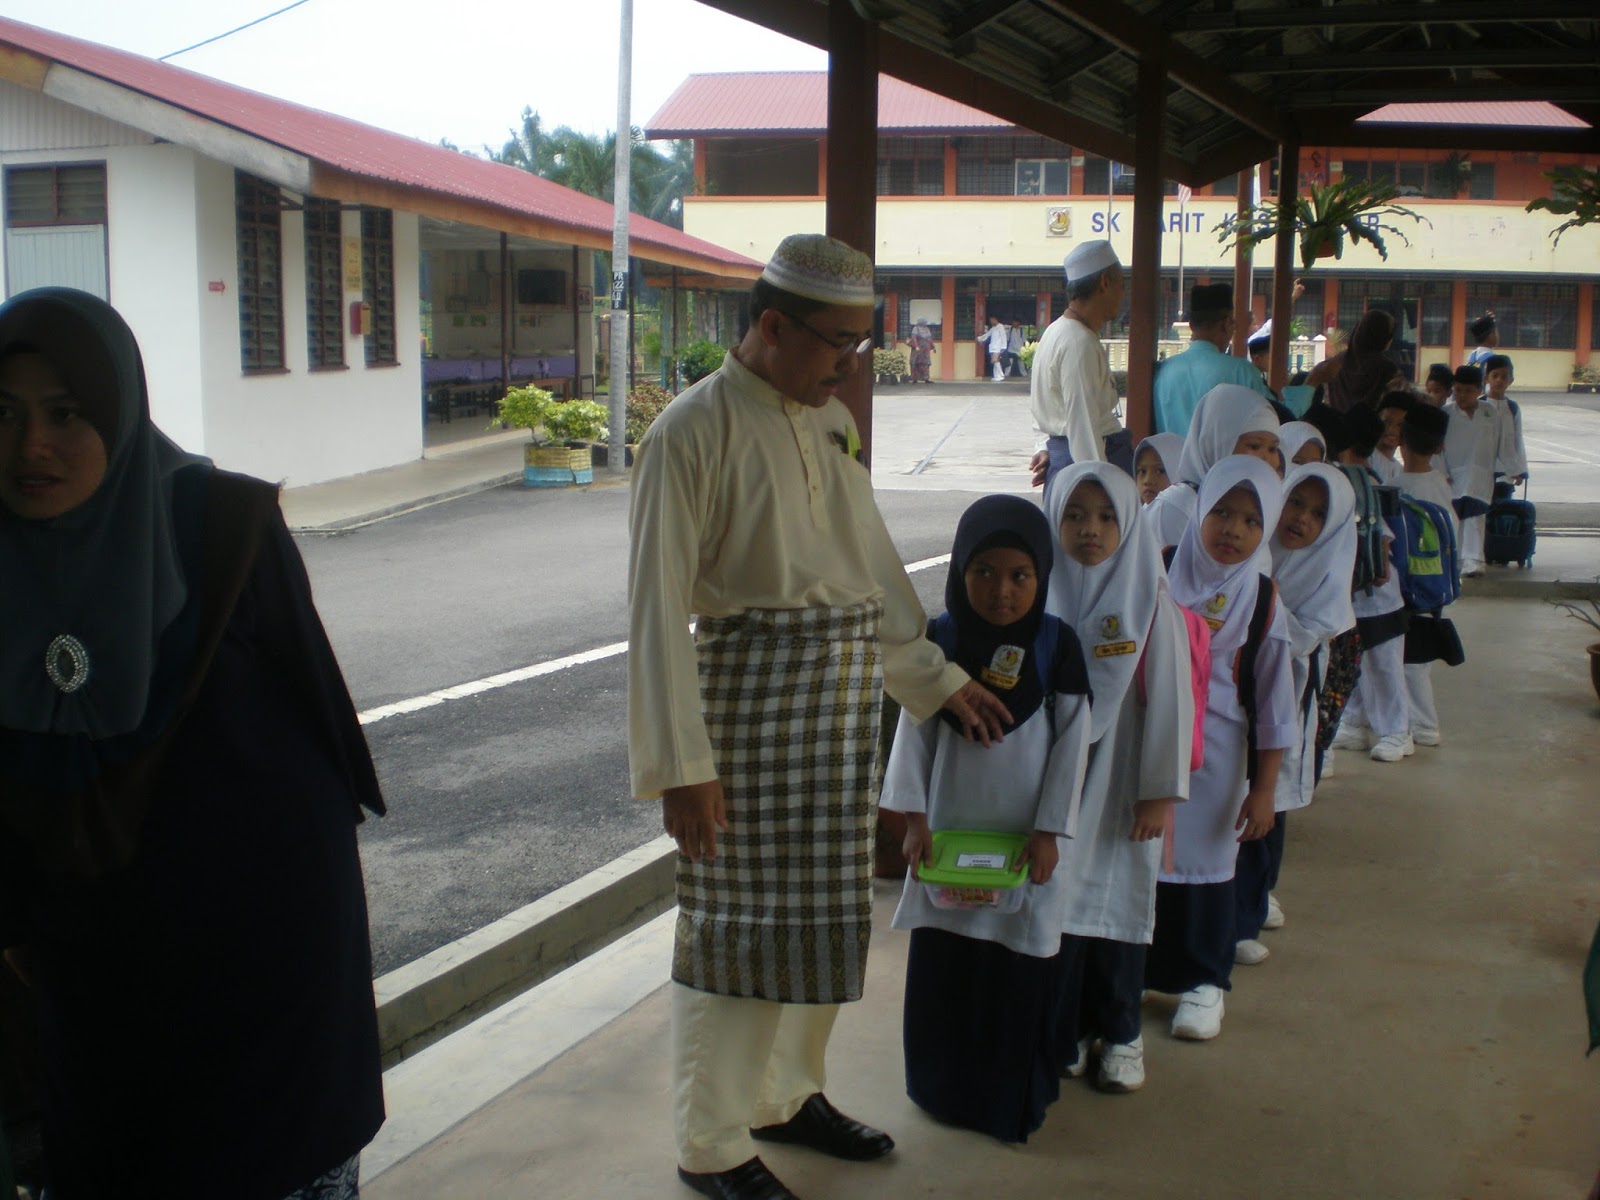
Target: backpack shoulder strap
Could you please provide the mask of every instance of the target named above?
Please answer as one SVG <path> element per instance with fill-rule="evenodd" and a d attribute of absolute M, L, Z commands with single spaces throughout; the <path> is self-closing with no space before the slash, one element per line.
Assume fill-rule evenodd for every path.
<path fill-rule="evenodd" d="M 1246 779 L 1253 784 L 1256 775 L 1258 754 L 1257 707 L 1255 668 L 1261 646 L 1269 626 L 1276 597 L 1276 588 L 1270 577 L 1262 573 L 1259 577 L 1255 606 L 1251 616 L 1245 640 L 1235 660 L 1235 684 L 1240 703 L 1246 718 L 1247 744 Z"/>
<path fill-rule="evenodd" d="M 1175 556 L 1177 546 L 1164 546 L 1161 551 L 1161 555 L 1164 566 L 1169 571 Z"/>

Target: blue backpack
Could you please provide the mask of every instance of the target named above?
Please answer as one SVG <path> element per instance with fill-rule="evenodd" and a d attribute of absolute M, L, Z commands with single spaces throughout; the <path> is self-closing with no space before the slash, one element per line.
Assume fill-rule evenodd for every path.
<path fill-rule="evenodd" d="M 1395 539 L 1391 547 L 1391 561 L 1396 571 L 1403 600 L 1408 608 L 1422 612 L 1436 612 L 1458 599 L 1461 589 L 1454 519 L 1449 510 L 1435 503 L 1401 494 L 1399 511 L 1393 519 Z"/>

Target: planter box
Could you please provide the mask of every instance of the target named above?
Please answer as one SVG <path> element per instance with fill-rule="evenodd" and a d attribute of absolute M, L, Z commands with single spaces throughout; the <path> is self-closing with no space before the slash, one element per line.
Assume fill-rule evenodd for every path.
<path fill-rule="evenodd" d="M 592 447 L 592 462 L 594 467 L 603 468 L 609 466 L 609 446 L 604 443 L 595 443 Z M 625 445 L 625 465 L 629 467 L 633 466 L 636 444 L 630 443 Z"/>
<path fill-rule="evenodd" d="M 576 449 L 567 447 L 536 446 L 531 444 L 525 447 L 523 481 L 526 487 L 564 487 L 592 483 L 593 477 L 591 452 L 588 448 Z"/>
<path fill-rule="evenodd" d="M 1600 384 L 1586 383 L 1568 383 L 1567 388 L 1567 394 L 1600 394 Z"/>

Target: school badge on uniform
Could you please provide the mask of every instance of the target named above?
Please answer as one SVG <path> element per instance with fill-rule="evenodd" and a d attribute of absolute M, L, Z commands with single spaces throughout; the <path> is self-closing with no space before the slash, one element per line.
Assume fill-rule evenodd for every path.
<path fill-rule="evenodd" d="M 1220 630 L 1225 621 L 1221 615 L 1228 602 L 1227 594 L 1218 593 L 1203 605 L 1204 611 L 1200 614 L 1214 633 Z"/>
<path fill-rule="evenodd" d="M 1093 647 L 1094 658 L 1102 658 L 1118 656 L 1132 653 L 1137 649 L 1136 641 L 1121 638 L 1120 615 L 1113 614 L 1102 619 L 1100 625 L 1100 642 Z"/>
<path fill-rule="evenodd" d="M 1001 645 L 996 649 L 989 666 L 981 672 L 982 681 L 994 687 L 1008 690 L 1014 688 L 1020 680 L 1021 667 L 1025 656 L 1025 651 L 1023 647 L 1011 645 Z"/>

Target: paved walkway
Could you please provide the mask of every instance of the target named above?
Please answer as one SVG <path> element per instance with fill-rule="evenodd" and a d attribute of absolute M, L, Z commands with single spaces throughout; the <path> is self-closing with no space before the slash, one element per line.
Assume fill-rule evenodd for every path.
<path fill-rule="evenodd" d="M 857 1167 L 780 1146 L 764 1157 L 807 1200 L 970 1200 L 1011 1195 L 1141 1200 L 1159 1196 L 1533 1200 L 1582 1196 L 1600 1161 L 1600 1060 L 1588 1061 L 1578 973 L 1600 909 L 1594 865 L 1600 825 L 1593 781 L 1600 770 L 1600 710 L 1587 678 L 1584 629 L 1546 606 L 1505 599 L 1478 599 L 1459 606 L 1470 661 L 1438 681 L 1446 745 L 1390 766 L 1341 752 L 1313 807 L 1293 817 L 1281 896 L 1289 923 L 1267 936 L 1274 955 L 1264 966 L 1238 969 L 1222 1038 L 1210 1044 L 1177 1043 L 1166 1034 L 1170 1000 L 1146 1005 L 1149 1086 L 1134 1097 L 1102 1097 L 1080 1082 L 1067 1084 L 1044 1129 L 1023 1149 L 935 1124 L 904 1098 L 899 1044 L 905 937 L 887 928 L 897 889 L 881 883 L 866 999 L 845 1009 L 831 1047 L 829 1092 L 846 1110 L 891 1129 L 900 1147 L 887 1161 Z M 667 1055 L 670 914 L 389 1073 L 390 1124 L 365 1158 L 371 1200 L 690 1197 L 673 1176 Z"/>

